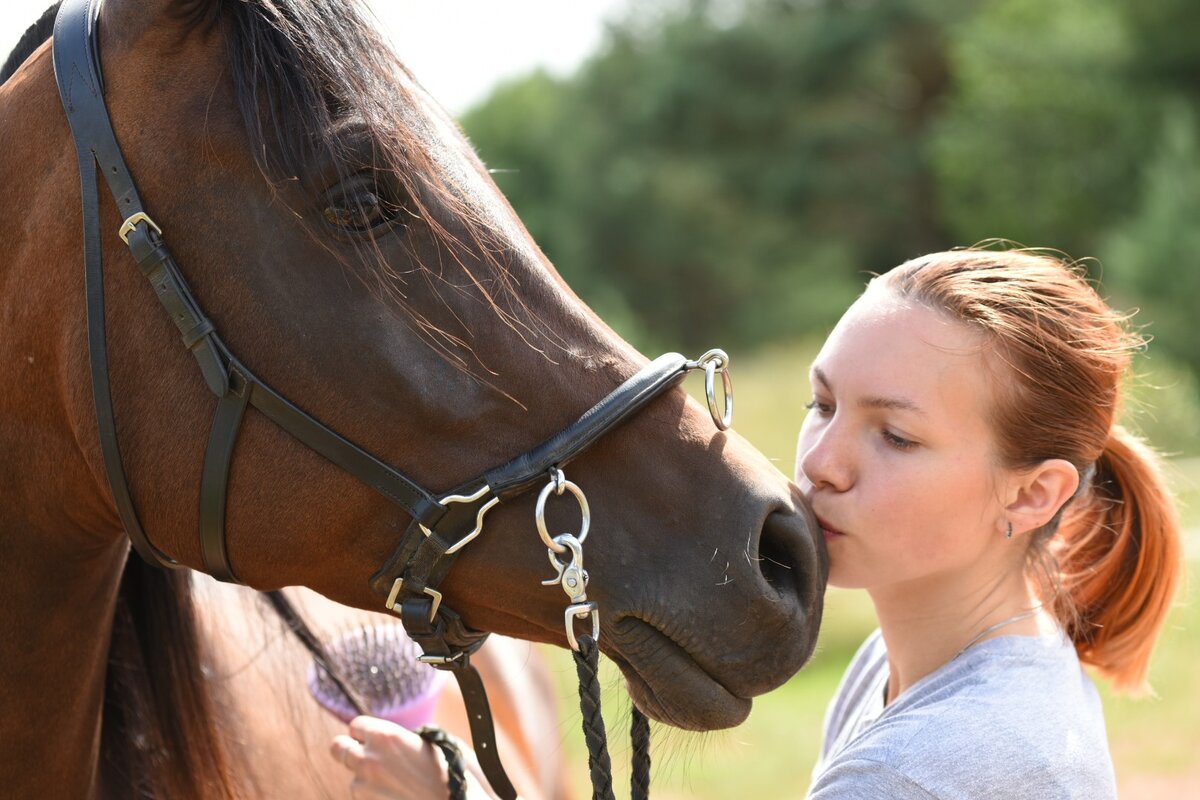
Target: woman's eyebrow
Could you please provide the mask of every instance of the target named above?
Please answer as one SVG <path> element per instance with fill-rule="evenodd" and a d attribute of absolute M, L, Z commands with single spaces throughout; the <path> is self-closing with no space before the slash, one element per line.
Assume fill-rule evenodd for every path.
<path fill-rule="evenodd" d="M 865 408 L 898 410 L 909 411 L 924 417 L 929 415 L 916 403 L 906 398 L 900 397 L 876 396 L 866 396 L 858 400 L 858 406 Z M 832 386 L 827 376 L 820 367 L 812 366 L 811 375 L 813 382 L 819 383 L 828 390 L 832 392 Z"/>

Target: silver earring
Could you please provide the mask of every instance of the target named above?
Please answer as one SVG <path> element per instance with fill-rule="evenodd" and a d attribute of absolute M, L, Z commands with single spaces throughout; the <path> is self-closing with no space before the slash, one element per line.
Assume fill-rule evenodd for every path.
<path fill-rule="evenodd" d="M 1013 536 L 1013 529 L 1011 521 L 1008 521 L 1007 525 L 1006 534 L 1005 533 L 1006 539 L 1011 539 Z"/>

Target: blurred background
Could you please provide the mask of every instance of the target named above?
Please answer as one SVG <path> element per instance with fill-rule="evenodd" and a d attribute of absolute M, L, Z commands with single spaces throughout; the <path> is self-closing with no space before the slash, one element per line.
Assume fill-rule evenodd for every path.
<path fill-rule="evenodd" d="M 1200 267 L 1200 4 L 1189 0 L 677 0 L 485 3 L 378 0 L 375 11 L 418 78 L 455 114 L 538 242 L 582 298 L 643 351 L 699 352 L 717 344 L 731 352 L 737 397 L 736 427 L 790 475 L 803 403 L 809 399 L 806 370 L 823 337 L 868 278 L 918 254 L 1000 237 L 1081 257 L 1115 307 L 1129 310 L 1153 344 L 1137 362 L 1126 420 L 1168 456 L 1187 531 L 1190 574 L 1150 672 L 1158 697 L 1135 700 L 1105 696 L 1110 739 L 1123 798 L 1200 797 L 1199 615 L 1194 590 L 1200 547 Z M 823 710 L 848 659 L 874 624 L 866 595 L 832 591 L 817 658 L 787 685 L 758 701 L 745 726 L 705 736 L 656 731 L 655 796 L 661 798 L 802 798 L 818 750 Z M 577 768 L 577 795 L 588 796 L 572 664 L 562 651 L 547 653 L 563 680 L 563 744 Z M 627 770 L 627 701 L 612 671 L 606 700 L 615 763 Z M 0 0 L 0 49 L 8 49 L 41 8 Z"/>
<path fill-rule="evenodd" d="M 606 319 L 646 352 L 724 347 L 732 353 L 738 407 L 734 425 L 791 475 L 795 437 L 809 393 L 806 369 L 821 340 L 868 278 L 918 254 L 1000 237 L 1081 257 L 1115 307 L 1130 310 L 1152 344 L 1136 365 L 1126 420 L 1167 454 L 1189 534 L 1190 573 L 1195 574 L 1200 530 L 1200 144 L 1200 6 L 1191 0 L 1130 3 L 1119 0 L 841 0 L 658 0 L 616 10 L 591 52 L 572 70 L 540 69 L 506 79 L 459 114 L 463 126 L 531 232 L 570 284 Z M 808 668 L 777 692 L 758 700 L 746 726 L 704 737 L 658 732 L 656 796 L 685 798 L 803 797 L 819 744 L 823 710 L 848 659 L 875 623 L 864 593 L 831 592 L 819 654 Z M 1193 677 L 1200 658 L 1200 615 L 1186 586 L 1151 670 L 1157 697 L 1134 701 L 1105 694 L 1110 739 L 1123 798 L 1200 797 L 1200 688 Z M 564 736 L 582 766 L 570 662 L 555 652 L 564 683 Z M 628 762 L 623 692 L 613 690 L 607 700 L 616 762 Z"/>

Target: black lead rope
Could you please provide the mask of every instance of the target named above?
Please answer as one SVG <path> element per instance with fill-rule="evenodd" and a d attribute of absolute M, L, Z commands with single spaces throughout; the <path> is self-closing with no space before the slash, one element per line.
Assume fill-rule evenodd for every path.
<path fill-rule="evenodd" d="M 589 768 L 593 789 L 592 800 L 615 800 L 611 762 L 608 751 L 605 725 L 601 712 L 601 694 L 598 670 L 599 647 L 589 634 L 578 636 L 579 648 L 574 654 L 579 684 L 579 692 L 584 736 L 588 751 Z M 631 735 L 633 750 L 631 778 L 631 800 L 647 800 L 649 794 L 650 772 L 650 732 L 648 718 L 634 705 L 632 711 Z"/>
<path fill-rule="evenodd" d="M 424 740 L 437 747 L 442 751 L 447 763 L 449 800 L 467 800 L 467 789 L 464 760 L 456 741 L 443 730 L 435 726 L 424 726 L 417 731 L 418 735 Z"/>
<path fill-rule="evenodd" d="M 634 704 L 631 714 L 631 740 L 633 749 L 631 777 L 631 799 L 636 800 L 645 800 L 649 797 L 651 760 L 650 759 L 650 728 L 648 718 Z"/>

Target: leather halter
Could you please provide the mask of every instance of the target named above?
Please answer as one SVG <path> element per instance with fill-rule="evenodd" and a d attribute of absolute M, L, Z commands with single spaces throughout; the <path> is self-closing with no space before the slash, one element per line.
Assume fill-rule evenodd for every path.
<path fill-rule="evenodd" d="M 119 232 L 195 359 L 217 401 L 202 473 L 199 522 L 203 564 L 206 572 L 223 581 L 236 581 L 225 541 L 225 509 L 231 457 L 247 404 L 333 463 L 353 474 L 395 503 L 413 519 L 389 559 L 370 579 L 371 588 L 388 598 L 387 607 L 399 613 L 411 637 L 423 647 L 426 662 L 454 672 L 462 688 L 480 761 L 494 789 L 503 796 L 515 796 L 499 764 L 483 685 L 468 659 L 489 634 L 468 628 L 457 614 L 442 604 L 437 587 L 452 566 L 457 550 L 480 533 L 484 514 L 493 504 L 520 496 L 545 479 L 551 468 L 564 466 L 599 438 L 675 384 L 698 364 L 674 353 L 662 355 L 609 394 L 566 429 L 531 450 L 442 496 L 430 491 L 309 415 L 261 380 L 232 354 L 200 307 L 168 249 L 161 230 L 146 213 L 116 139 L 104 98 L 96 26 L 101 0 L 63 0 L 55 25 L 53 51 L 56 80 L 76 145 L 81 178 L 89 356 L 96 414 L 108 481 L 121 520 L 135 550 L 148 562 L 175 569 L 184 566 L 154 546 L 137 518 L 118 444 L 108 368 L 104 310 L 101 224 L 97 174 L 98 164 L 124 221 Z"/>

